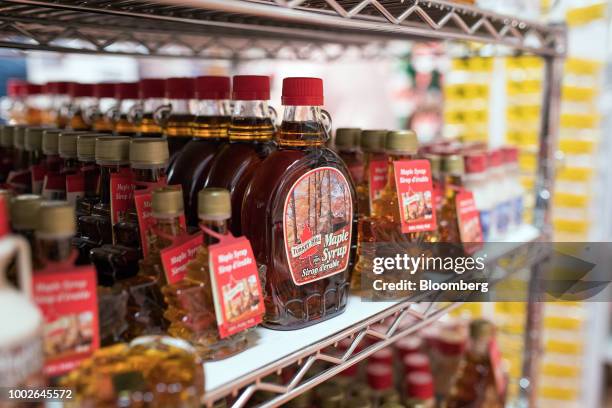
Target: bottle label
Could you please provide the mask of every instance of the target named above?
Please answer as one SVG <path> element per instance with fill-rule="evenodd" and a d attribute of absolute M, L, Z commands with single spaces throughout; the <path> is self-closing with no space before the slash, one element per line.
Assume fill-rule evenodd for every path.
<path fill-rule="evenodd" d="M 350 251 L 352 231 L 353 205 L 349 182 L 338 169 L 330 167 L 321 167 L 307 172 L 293 184 L 285 200 L 283 216 L 283 225 L 285 250 L 293 282 L 297 285 L 304 285 L 345 271 L 348 266 Z"/>
<path fill-rule="evenodd" d="M 78 173 L 66 175 L 66 200 L 75 206 L 78 200 L 84 196 L 85 186 L 85 178 L 84 174 L 80 171 L 76 172 Z"/>
<path fill-rule="evenodd" d="M 370 162 L 369 169 L 369 190 L 370 208 L 372 208 L 373 202 L 381 197 L 383 191 L 387 183 L 387 169 L 388 163 L 386 159 L 381 160 L 375 160 Z"/>
<path fill-rule="evenodd" d="M 89 357 L 100 346 L 98 318 L 98 308 L 96 286 L 96 273 L 93 266 L 76 267 L 67 263 L 51 265 L 33 275 L 33 299 L 40 309 L 44 318 L 43 336 L 44 340 L 45 362 L 44 372 L 48 376 L 55 376 L 64 374 L 78 366 L 81 361 Z"/>
<path fill-rule="evenodd" d="M 44 177 L 42 192 L 42 197 L 47 200 L 54 200 L 63 199 L 65 195 L 66 189 L 66 177 L 58 172 L 48 172 Z"/>
<path fill-rule="evenodd" d="M 222 237 L 220 243 L 209 246 L 209 261 L 212 291 L 216 317 L 220 338 L 225 338 L 255 326 L 262 322 L 265 309 L 263 301 L 262 290 L 256 263 L 250 243 L 245 237 L 236 238 L 228 234 Z"/>
<path fill-rule="evenodd" d="M 483 237 L 483 241 L 488 242 L 491 236 L 492 218 L 492 214 L 493 215 L 491 210 L 480 210 L 480 223 Z"/>
<path fill-rule="evenodd" d="M 434 198 L 430 164 L 428 160 L 412 160 L 410 161 L 396 161 L 393 163 L 394 167 L 395 179 L 401 223 L 402 233 L 412 233 L 430 231 L 436 230 L 436 213 L 434 207 Z"/>
<path fill-rule="evenodd" d="M 42 334 L 38 330 L 29 337 L 20 340 L 18 344 L 0 347 L 0 387 L 29 387 L 44 386 L 43 367 L 44 360 L 43 355 L 43 351 Z"/>
<path fill-rule="evenodd" d="M 45 166 L 38 164 L 40 165 L 31 165 L 30 169 L 32 188 L 32 194 L 41 194 L 43 189 L 44 180 L 46 175 L 46 170 Z"/>
<path fill-rule="evenodd" d="M 464 243 L 464 251 L 469 254 L 473 253 L 480 248 L 483 240 L 482 232 L 480 222 L 479 215 L 472 192 L 468 191 L 462 191 L 456 195 L 455 203 L 456 207 L 459 230 L 461 242 Z"/>
<path fill-rule="evenodd" d="M 160 251 L 160 256 L 163 269 L 168 283 L 174 284 L 184 279 L 187 274 L 187 267 L 189 262 L 194 259 L 198 248 L 202 246 L 203 240 L 202 232 L 194 235 L 185 235 L 177 237 L 172 245 Z"/>
<path fill-rule="evenodd" d="M 111 223 L 114 225 L 124 218 L 125 214 L 130 208 L 133 202 L 135 187 L 133 181 L 133 175 L 129 169 L 122 169 L 122 171 L 112 174 L 110 180 L 111 206 Z"/>

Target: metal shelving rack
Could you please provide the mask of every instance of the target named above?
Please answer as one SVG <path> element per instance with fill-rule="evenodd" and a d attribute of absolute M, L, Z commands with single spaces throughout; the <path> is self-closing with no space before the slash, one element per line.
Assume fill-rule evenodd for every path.
<path fill-rule="evenodd" d="M 489 12 L 478 8 L 441 0 L 185 0 L 146 1 L 68 0 L 0 0 L 0 47 L 26 51 L 31 50 L 92 54 L 245 60 L 274 58 L 328 60 L 350 55 L 360 58 L 378 58 L 389 56 L 388 43 L 397 40 L 443 40 L 494 45 L 500 52 L 526 53 L 542 57 L 545 61 L 545 76 L 537 173 L 535 227 L 525 229 L 514 238 L 524 248 L 536 240 L 549 240 L 551 236 L 550 204 L 553 193 L 554 161 L 558 130 L 562 64 L 566 49 L 566 29 Z M 225 361 L 205 364 L 209 384 L 202 402 L 209 407 L 222 398 L 233 398 L 233 408 L 245 406 L 254 393 L 264 391 L 268 397 L 261 406 L 277 406 L 313 387 L 361 360 L 381 348 L 437 319 L 456 304 L 422 303 L 436 301 L 433 293 L 431 298 L 411 299 L 391 304 L 378 305 L 360 314 L 349 315 L 350 311 L 362 309 L 355 306 L 339 317 L 304 330 L 316 330 L 312 343 L 289 351 L 243 373 L 238 370 L 249 350 Z M 533 402 L 535 379 L 533 375 L 537 360 L 539 316 L 537 299 L 530 299 L 527 326 L 523 392 L 525 400 Z M 326 361 L 332 367 L 311 378 L 305 373 L 318 361 Z M 284 371 L 292 373 L 282 384 L 269 380 L 271 374 Z M 527 259 L 525 264 L 536 276 L 539 272 L 539 259 Z M 349 350 L 338 352 L 337 343 L 346 338 L 353 339 Z M 392 322 L 385 331 L 378 331 L 375 324 L 383 320 Z M 357 346 L 367 336 L 370 340 L 368 347 L 358 350 Z M 333 322 L 345 321 L 345 326 L 335 327 Z M 276 341 L 286 342 L 280 331 Z M 260 329 L 263 337 L 273 332 Z M 235 368 L 235 376 L 227 374 Z M 227 381 L 215 381 L 221 376 Z"/>

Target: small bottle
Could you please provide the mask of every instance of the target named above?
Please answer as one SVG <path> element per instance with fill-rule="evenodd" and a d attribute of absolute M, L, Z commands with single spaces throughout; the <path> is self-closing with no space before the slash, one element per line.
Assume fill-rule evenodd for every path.
<path fill-rule="evenodd" d="M 139 83 L 135 82 L 132 83 L 126 82 L 115 84 L 115 98 L 117 102 L 117 111 L 116 116 L 114 119 L 114 133 L 120 135 L 134 136 L 138 133 L 138 129 L 135 123 L 136 117 L 136 111 L 139 107 Z"/>
<path fill-rule="evenodd" d="M 334 142 L 335 150 L 345 163 L 347 166 L 353 179 L 354 184 L 357 185 L 362 182 L 364 174 L 364 168 L 363 155 L 360 148 L 361 129 L 355 128 L 340 128 L 337 129 Z"/>
<path fill-rule="evenodd" d="M 451 155 L 444 158 L 442 162 L 442 167 L 445 174 L 445 187 L 444 198 L 441 210 L 441 217 L 439 221 L 439 238 L 440 242 L 456 244 L 461 243 L 459 224 L 457 217 L 456 198 L 464 187 L 464 158 L 460 155 Z"/>
<path fill-rule="evenodd" d="M 390 402 L 400 402 L 400 396 L 394 386 L 393 372 L 391 366 L 380 364 L 369 364 L 366 371 L 368 385 L 371 391 L 371 398 L 372 404 L 375 408 L 379 408 L 384 404 Z"/>
<path fill-rule="evenodd" d="M 231 123 L 228 130 L 229 144 L 224 144 L 214 156 L 204 186 L 224 188 L 230 191 L 232 206 L 231 230 L 234 236 L 242 235 L 241 221 L 240 214 L 245 191 L 255 172 L 261 163 L 275 148 L 273 140 L 275 130 L 273 121 L 275 113 L 268 105 L 268 100 L 270 96 L 270 81 L 268 76 L 233 76 L 233 93 L 232 98 L 234 102 Z M 197 191 L 200 184 L 197 180 L 192 189 Z"/>
<path fill-rule="evenodd" d="M 0 183 L 5 183 L 7 179 L 9 172 L 13 170 L 14 166 L 15 153 L 14 142 L 14 133 L 15 127 L 10 125 L 2 125 L 0 128 Z"/>
<path fill-rule="evenodd" d="M 197 251 L 195 257 L 187 266 L 187 275 L 183 280 L 162 289 L 168 307 L 163 316 L 171 323 L 167 332 L 173 336 L 182 338 L 191 342 L 204 360 L 217 360 L 229 357 L 238 353 L 248 346 L 247 335 L 244 331 L 223 339 L 219 337 L 210 276 L 210 266 L 208 254 L 208 247 L 216 243 L 216 239 L 209 235 L 205 235 L 203 244 Z M 231 204 L 229 192 L 223 189 L 215 188 L 210 188 L 200 191 L 198 201 L 201 224 L 219 234 L 228 234 L 231 215 Z"/>
<path fill-rule="evenodd" d="M 28 83 L 25 87 L 25 124 L 29 126 L 41 126 L 45 125 L 44 120 L 44 114 L 49 106 L 49 98 L 44 93 L 43 86 L 38 84 Z"/>
<path fill-rule="evenodd" d="M 69 87 L 69 82 L 58 81 L 60 82 L 49 82 L 46 86 L 46 91 L 51 99 L 48 120 L 49 125 L 61 129 L 68 127 L 68 112 L 70 104 Z"/>
<path fill-rule="evenodd" d="M 142 101 L 139 114 L 141 115 L 138 119 L 138 135 L 142 137 L 162 137 L 165 132 L 165 124 L 162 119 L 155 114 L 162 111 L 165 101 L 165 79 L 141 79 L 139 83 L 139 99 Z"/>
<path fill-rule="evenodd" d="M 42 149 L 42 140 L 45 128 L 28 127 L 25 131 L 24 144 L 24 150 L 26 151 L 28 167 L 32 174 L 31 181 L 31 186 L 29 190 L 23 193 L 31 193 L 40 194 L 42 190 L 44 178 L 39 178 L 38 174 L 32 173 L 32 168 L 34 166 L 40 166 L 44 169 L 46 169 L 46 164 Z M 44 171 L 40 175 L 44 175 Z"/>
<path fill-rule="evenodd" d="M 355 256 L 357 235 L 355 225 L 356 195 L 348 169 L 339 157 L 324 145 L 329 137 L 329 116 L 323 109 L 323 81 L 317 78 L 284 78 L 283 85 L 284 118 L 278 133 L 278 148 L 261 163 L 247 189 L 242 208 L 242 231 L 251 242 L 256 259 L 262 271 L 266 310 L 264 324 L 272 329 L 289 330 L 308 326 L 342 313 L 346 306 L 350 276 Z M 323 257 L 324 249 L 332 257 Z M 316 272 L 320 266 L 322 273 Z"/>
<path fill-rule="evenodd" d="M 490 358 L 490 347 L 495 338 L 495 326 L 490 322 L 483 319 L 479 319 L 470 322 L 470 339 L 468 348 L 454 377 L 448 398 L 442 404 L 442 408 L 456 408 L 469 406 L 474 407 L 499 408 L 504 407 L 504 397 L 497 391 L 494 368 Z"/>
<path fill-rule="evenodd" d="M 95 106 L 90 114 L 92 123 L 92 130 L 99 133 L 113 133 L 114 121 L 115 118 L 112 116 L 116 113 L 117 107 L 117 100 L 115 96 L 115 83 L 98 83 L 93 85 L 93 95 L 96 99 Z"/>
<path fill-rule="evenodd" d="M 34 246 L 34 236 L 36 227 L 38 210 L 42 202 L 42 197 L 38 195 L 28 194 L 23 194 L 12 198 L 10 205 L 11 227 L 14 232 L 26 238 L 32 249 Z"/>
<path fill-rule="evenodd" d="M 172 175 L 172 164 L 177 155 L 192 138 L 192 124 L 195 118 L 192 106 L 193 101 L 195 98 L 195 82 L 194 78 L 168 78 L 165 82 L 165 95 L 166 103 L 170 110 L 169 113 L 160 112 L 163 121 L 166 125 L 166 134 L 170 151 L 169 174 Z"/>
<path fill-rule="evenodd" d="M 213 157 L 227 141 L 230 118 L 230 81 L 229 77 L 211 76 L 203 76 L 195 79 L 196 93 L 198 100 L 197 115 L 192 124 L 192 139 L 187 143 L 169 167 L 168 172 L 168 184 L 181 184 L 183 188 L 187 222 L 191 226 L 196 226 L 198 222 L 197 209 L 197 201 L 198 193 L 204 186 L 209 174 Z M 226 175 L 231 177 L 232 167 L 228 167 Z"/>
<path fill-rule="evenodd" d="M 432 362 L 432 374 L 434 378 L 435 390 L 436 395 L 442 399 L 446 398 L 450 390 L 453 379 L 457 371 L 467 344 L 467 338 L 460 330 L 448 328 L 441 330 L 436 342 L 436 348 L 431 352 L 435 353 L 436 357 Z"/>
<path fill-rule="evenodd" d="M 445 178 L 443 174 L 441 166 L 443 160 L 441 155 L 433 153 L 425 154 L 425 157 L 430 163 L 432 175 L 432 180 L 435 204 L 435 208 L 438 214 L 442 207 L 444 200 Z"/>
<path fill-rule="evenodd" d="M 66 202 L 56 201 L 48 201 L 40 204 L 38 212 L 36 229 L 35 234 L 35 244 L 34 267 L 35 271 L 44 269 L 51 263 L 58 264 L 67 263 L 72 264 L 73 258 L 73 254 L 72 239 L 76 232 L 76 226 L 74 208 Z"/>
<path fill-rule="evenodd" d="M 63 130 L 57 136 L 57 151 L 62 164 L 60 171 L 63 175 L 73 174 L 80 170 L 81 164 L 78 158 L 78 137 L 87 133 L 74 131 L 69 131 Z"/>
<path fill-rule="evenodd" d="M 363 177 L 361 182 L 357 183 L 358 207 L 358 212 L 361 217 L 368 217 L 374 215 L 372 212 L 372 203 L 380 197 L 382 190 L 386 184 L 388 167 L 387 162 L 387 156 L 384 151 L 387 132 L 386 130 L 365 130 L 361 132 L 360 141 L 361 150 L 363 151 Z"/>
<path fill-rule="evenodd" d="M 422 372 L 414 372 L 408 374 L 405 379 L 405 396 L 404 400 L 407 408 L 435 408 L 436 404 L 435 400 L 433 379 L 430 374 Z"/>
<path fill-rule="evenodd" d="M 71 104 L 69 112 L 69 122 L 68 127 L 72 130 L 92 130 L 93 120 L 92 114 L 97 111 L 98 102 L 94 95 L 94 84 L 74 83 L 70 83 L 69 88 L 69 93 L 71 100 Z"/>
<path fill-rule="evenodd" d="M 77 219 L 84 215 L 91 215 L 93 206 L 100 200 L 101 187 L 99 183 L 100 175 L 100 168 L 96 162 L 95 147 L 97 138 L 105 136 L 104 134 L 78 133 L 72 131 L 71 135 L 76 135 L 76 153 L 79 166 L 79 171 L 83 174 L 84 180 L 84 195 L 77 200 L 76 211 Z M 67 136 L 68 139 L 73 136 Z"/>
<path fill-rule="evenodd" d="M 76 172 L 76 167 L 69 168 L 69 172 L 65 172 L 64 161 L 59 154 L 59 134 L 63 131 L 55 129 L 44 130 L 42 141 L 42 149 L 44 156 L 44 165 L 46 172 L 42 192 L 42 194 L 46 200 L 66 200 L 66 174 L 72 173 Z"/>

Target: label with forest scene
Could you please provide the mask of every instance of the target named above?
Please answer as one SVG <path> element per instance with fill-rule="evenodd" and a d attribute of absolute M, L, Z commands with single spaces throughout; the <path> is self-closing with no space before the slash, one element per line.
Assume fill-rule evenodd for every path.
<path fill-rule="evenodd" d="M 292 278 L 296 285 L 303 285 L 344 271 L 348 266 L 350 251 L 352 228 L 353 206 L 350 188 L 345 176 L 336 168 L 322 167 L 307 172 L 298 179 L 290 189 L 285 201 L 283 216 L 283 225 L 285 249 Z"/>

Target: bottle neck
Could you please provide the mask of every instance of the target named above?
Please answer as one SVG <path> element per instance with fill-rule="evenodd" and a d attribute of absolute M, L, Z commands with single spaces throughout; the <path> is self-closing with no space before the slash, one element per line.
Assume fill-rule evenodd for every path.
<path fill-rule="evenodd" d="M 445 196 L 450 199 L 454 198 L 456 196 L 460 189 L 464 187 L 464 174 L 458 174 L 450 173 L 445 175 Z"/>
<path fill-rule="evenodd" d="M 116 164 L 100 164 L 100 176 L 98 188 L 98 194 L 97 194 L 100 198 L 100 203 L 110 205 L 111 199 L 110 183 L 111 175 L 118 172 L 124 168 L 128 168 L 128 164 Z"/>
<path fill-rule="evenodd" d="M 200 218 L 200 225 L 209 229 L 219 234 L 224 235 L 229 234 L 229 219 L 215 219 L 217 220 Z M 218 239 L 209 235 L 210 234 L 204 234 L 204 246 L 209 246 L 214 244 L 218 242 Z"/>
<path fill-rule="evenodd" d="M 327 140 L 328 137 L 323 124 L 323 115 L 320 106 L 286 106 L 284 110 L 284 115 L 279 134 L 278 140 L 280 147 L 302 147 L 323 146 Z"/>
<path fill-rule="evenodd" d="M 176 115 L 192 115 L 191 100 L 185 99 L 170 99 L 166 102 L 171 106 L 171 116 Z"/>
<path fill-rule="evenodd" d="M 262 141 L 271 140 L 274 135 L 274 124 L 270 114 L 270 109 L 267 101 L 261 100 L 248 100 L 250 101 L 237 100 L 234 105 L 229 132 L 230 141 Z"/>
<path fill-rule="evenodd" d="M 175 216 L 155 217 L 155 221 L 156 231 L 160 232 L 165 235 L 178 236 L 185 232 L 181 225 L 180 218 L 180 213 Z"/>
<path fill-rule="evenodd" d="M 36 248 L 36 260 L 37 268 L 41 269 L 45 267 L 50 263 L 56 263 L 68 261 L 71 257 L 73 248 L 72 245 L 72 236 L 59 236 L 55 237 L 51 236 L 37 234 L 35 242 Z"/>
<path fill-rule="evenodd" d="M 153 166 L 146 168 L 138 168 L 132 167 L 132 171 L 134 175 L 134 182 L 151 183 L 156 183 L 160 181 L 164 178 L 166 174 L 165 170 L 165 166 Z"/>
<path fill-rule="evenodd" d="M 133 108 L 138 102 L 138 100 L 134 99 L 124 99 L 120 101 L 119 102 L 119 111 L 121 115 L 128 115 Z"/>

